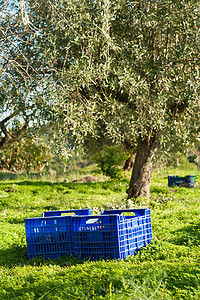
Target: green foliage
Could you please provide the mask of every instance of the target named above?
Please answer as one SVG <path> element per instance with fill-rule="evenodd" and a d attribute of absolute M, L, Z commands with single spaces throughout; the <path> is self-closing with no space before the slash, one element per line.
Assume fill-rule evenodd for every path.
<path fill-rule="evenodd" d="M 144 142 L 144 147 L 137 147 L 139 154 L 143 150 L 144 161 L 135 165 L 134 176 L 129 189 L 129 196 L 148 196 L 148 185 L 139 188 L 141 181 L 150 181 L 151 171 L 149 167 L 148 179 L 144 168 L 155 159 L 158 145 L 162 142 L 164 149 L 179 143 L 180 148 L 186 148 L 199 138 L 199 60 L 200 56 L 199 45 L 199 0 L 170 1 L 164 0 L 160 2 L 156 1 L 111 1 L 107 0 L 99 1 L 77 0 L 62 1 L 52 0 L 48 1 L 40 0 L 36 2 L 27 0 L 27 5 L 6 2 L 3 7 L 2 30 L 5 41 L 2 45 L 2 83 L 0 90 L 3 100 L 2 112 L 10 113 L 10 121 L 13 112 L 16 116 L 19 111 L 18 120 L 22 116 L 29 120 L 30 115 L 33 123 L 47 122 L 53 130 L 48 132 L 56 139 L 53 131 L 57 131 L 57 135 L 62 143 L 66 137 L 70 138 L 72 143 L 82 144 L 89 139 L 109 145 L 120 145 L 129 150 Z M 106 171 L 113 176 L 118 176 L 117 169 L 105 166 Z M 13 5 L 16 14 L 8 13 Z M 146 178 L 142 178 L 143 173 Z"/>
<path fill-rule="evenodd" d="M 172 165 L 170 166 L 173 168 L 177 168 L 190 171 L 190 170 L 195 169 L 195 165 L 189 162 L 189 161 L 186 156 L 178 152 L 176 153 L 174 153 L 173 158 L 171 156 L 171 160 L 168 162 L 168 166 Z"/>
<path fill-rule="evenodd" d="M 139 251 L 136 256 L 131 256 L 121 261 L 98 261 L 94 262 L 77 260 L 72 257 L 47 260 L 40 258 L 27 260 L 24 221 L 25 217 L 40 217 L 43 211 L 91 207 L 94 214 L 98 214 L 104 209 L 131 207 L 145 207 L 143 198 L 136 204 L 125 199 L 125 191 L 127 187 L 128 180 L 87 183 L 82 184 L 69 182 L 52 183 L 47 181 L 15 180 L 10 181 L 6 180 L 0 182 L 0 271 L 1 275 L 0 286 L 0 299 L 78 299 L 83 300 L 88 299 L 110 299 L 120 300 L 138 299 L 195 300 L 200 298 L 200 269 L 199 265 L 200 255 L 200 245 L 199 226 L 200 222 L 199 211 L 200 188 L 199 183 L 200 176 L 198 172 L 196 187 L 192 189 L 182 188 L 167 188 L 167 172 L 163 170 L 159 173 L 153 173 L 150 202 L 153 233 L 153 241 L 147 246 Z M 186 175 L 184 171 L 179 170 L 179 175 Z M 171 170 L 172 174 L 178 170 Z"/>
<path fill-rule="evenodd" d="M 175 141 L 179 140 L 184 147 L 196 134 L 194 128 L 198 128 L 198 105 L 195 92 L 199 82 L 199 60 L 198 41 L 199 34 L 198 27 L 199 21 L 198 8 L 198 2 L 194 0 L 170 3 L 166 0 L 158 4 L 157 1 L 144 1 L 129 3 L 129 1 L 105 1 L 99 2 L 77 1 L 72 0 L 58 4 L 53 0 L 49 4 L 41 0 L 36 16 L 30 0 L 30 19 L 44 30 L 43 41 L 39 35 L 37 42 L 46 60 L 58 72 L 50 82 L 51 97 L 58 99 L 54 106 L 55 113 L 66 132 L 80 142 L 89 136 L 121 143 L 134 145 L 137 141 L 139 133 L 142 137 L 153 135 L 155 132 L 164 131 L 163 137 L 166 147 L 170 145 L 169 141 L 171 136 L 176 136 Z M 44 11 L 48 12 L 44 18 Z"/>
<path fill-rule="evenodd" d="M 66 135 L 82 148 L 87 139 L 107 145 L 119 145 L 128 150 L 137 148 L 136 160 L 135 168 L 128 192 L 129 197 L 148 196 L 149 185 L 142 182 L 150 182 L 151 173 L 158 147 L 162 141 L 164 150 L 178 142 L 180 147 L 185 149 L 199 138 L 199 106 L 198 102 L 199 86 L 199 61 L 200 56 L 199 45 L 199 2 L 195 0 L 172 1 L 164 0 L 160 2 L 142 0 L 138 2 L 105 0 L 101 1 L 73 0 L 58 2 L 54 0 L 48 1 L 41 0 L 36 4 L 29 0 L 29 22 L 42 31 L 34 36 L 34 48 L 39 49 L 44 66 L 42 70 L 47 79 L 46 84 L 48 95 L 47 102 L 52 101 L 52 107 L 54 118 L 52 122 L 59 131 L 59 136 L 62 141 Z M 118 170 L 104 162 L 102 169 L 112 177 L 119 177 Z"/>
<path fill-rule="evenodd" d="M 121 147 L 113 146 L 107 147 L 109 146 L 104 146 L 103 150 L 98 154 L 96 156 L 96 160 L 104 175 L 108 176 L 113 179 L 119 179 L 122 177 L 122 173 L 123 171 L 121 166 L 125 161 L 127 159 L 127 155 Z"/>
<path fill-rule="evenodd" d="M 11 171 L 30 171 L 37 170 L 38 172 L 42 172 L 47 164 L 51 159 L 52 155 L 50 149 L 45 142 L 41 140 L 37 141 L 29 137 L 22 137 L 22 138 L 14 142 L 6 144 L 4 148 L 0 152 L 0 169 Z"/>
<path fill-rule="evenodd" d="M 192 163 L 190 158 L 190 161 L 186 154 L 182 153 L 178 151 L 174 151 L 173 153 L 168 153 L 168 155 L 164 155 L 159 158 L 157 162 L 156 167 L 157 169 L 161 168 L 166 169 L 177 169 L 178 173 L 181 169 L 181 171 L 185 171 L 195 173 L 197 172 L 198 167 L 194 162 L 193 160 Z"/>

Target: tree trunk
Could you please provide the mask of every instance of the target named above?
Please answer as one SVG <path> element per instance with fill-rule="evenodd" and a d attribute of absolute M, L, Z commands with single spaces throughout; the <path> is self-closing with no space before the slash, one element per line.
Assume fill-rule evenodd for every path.
<path fill-rule="evenodd" d="M 154 159 L 158 149 L 158 142 L 160 134 L 156 133 L 154 135 L 150 137 L 148 136 L 144 138 L 139 137 L 138 142 L 137 150 L 135 160 L 133 167 L 131 179 L 129 184 L 129 188 L 127 191 L 128 197 L 129 198 L 127 199 L 140 197 L 149 198 L 149 193 L 151 180 L 151 176 L 153 168 Z"/>
<path fill-rule="evenodd" d="M 124 168 L 123 166 L 124 171 L 128 171 L 132 170 L 134 162 L 135 153 L 131 154 L 131 156 L 125 161 Z"/>

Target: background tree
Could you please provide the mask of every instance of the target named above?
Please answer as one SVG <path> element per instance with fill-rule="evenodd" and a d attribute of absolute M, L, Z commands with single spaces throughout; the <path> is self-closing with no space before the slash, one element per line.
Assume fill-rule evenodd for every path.
<path fill-rule="evenodd" d="M 30 23 L 24 1 L 1 1 L 0 30 L 0 45 L 1 49 L 0 58 L 0 75 L 1 79 L 0 84 L 0 149 L 8 148 L 8 142 L 11 148 L 14 144 L 14 142 L 19 141 L 23 135 L 25 135 L 27 130 L 35 135 L 37 130 L 41 129 L 45 130 L 44 126 L 50 117 L 50 110 L 49 102 L 45 100 L 45 106 L 44 103 L 45 86 L 44 73 L 44 59 L 42 60 L 40 56 L 39 48 L 34 45 L 34 36 L 40 32 L 34 25 Z"/>
<path fill-rule="evenodd" d="M 43 140 L 39 139 L 34 139 L 31 137 L 24 136 L 17 140 L 13 141 L 8 144 L 7 143 L 1 151 L 0 149 L 0 169 L 6 171 L 36 171 L 42 173 L 45 167 L 52 157 L 51 150 Z"/>

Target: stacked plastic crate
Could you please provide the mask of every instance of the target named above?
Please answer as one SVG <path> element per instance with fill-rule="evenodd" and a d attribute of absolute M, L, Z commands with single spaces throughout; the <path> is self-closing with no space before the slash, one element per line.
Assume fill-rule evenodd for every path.
<path fill-rule="evenodd" d="M 73 254 L 73 242 L 72 244 L 73 236 L 73 225 L 72 221 L 73 215 L 62 215 L 65 214 L 70 214 L 74 213 L 76 215 L 88 215 L 92 213 L 91 209 L 84 209 L 82 210 L 72 210 L 56 211 L 52 211 L 44 212 L 41 218 L 29 218 L 25 219 L 25 225 L 27 248 L 27 254 L 29 259 L 35 257 L 43 256 L 43 257 L 52 259 L 61 256 L 68 256 Z"/>
<path fill-rule="evenodd" d="M 100 216 L 92 216 L 90 208 L 85 210 L 50 212 L 44 212 L 42 218 L 25 219 L 25 223 L 27 244 L 28 258 L 42 256 L 50 258 L 72 255 L 77 258 L 94 260 L 105 259 L 121 259 L 134 254 L 142 247 L 151 242 L 152 238 L 151 215 L 150 209 L 138 209 L 116 210 L 105 210 Z M 74 212 L 75 215 L 62 216 L 62 212 Z M 129 212 L 129 215 L 124 215 Z"/>
<path fill-rule="evenodd" d="M 180 177 L 176 175 L 177 176 L 168 176 L 168 187 L 182 187 L 193 188 L 196 181 L 196 175 L 189 175 L 184 177 Z"/>

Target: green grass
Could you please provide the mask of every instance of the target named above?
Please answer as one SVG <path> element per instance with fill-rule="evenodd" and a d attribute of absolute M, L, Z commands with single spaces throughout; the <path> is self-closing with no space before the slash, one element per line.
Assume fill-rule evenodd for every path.
<path fill-rule="evenodd" d="M 200 199 L 199 172 L 197 176 L 196 188 L 167 188 L 167 179 L 168 171 L 154 172 L 151 187 L 151 194 L 149 204 L 152 214 L 153 241 L 146 247 L 140 250 L 136 256 L 131 256 L 121 261 L 98 261 L 94 262 L 78 260 L 72 257 L 47 260 L 41 258 L 28 260 L 25 236 L 24 219 L 28 217 L 40 217 L 43 211 L 50 210 L 92 208 L 94 214 L 100 213 L 104 209 L 138 207 L 147 207 L 146 199 L 139 199 L 136 204 L 125 199 L 125 191 L 128 185 L 128 178 L 118 182 L 110 181 L 91 183 L 70 183 L 20 179 L 4 180 L 0 182 L 0 299 L 117 299 L 200 299 L 200 215 L 199 211 Z M 189 174 L 183 171 L 171 170 L 171 174 L 175 174 L 184 176 Z"/>

